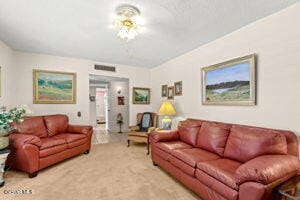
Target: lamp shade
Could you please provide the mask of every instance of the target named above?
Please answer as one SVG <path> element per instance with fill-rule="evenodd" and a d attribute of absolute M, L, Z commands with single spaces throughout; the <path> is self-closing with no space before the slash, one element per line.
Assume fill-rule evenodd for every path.
<path fill-rule="evenodd" d="M 176 115 L 176 111 L 171 103 L 171 102 L 166 101 L 162 103 L 159 110 L 157 114 L 160 115 Z"/>

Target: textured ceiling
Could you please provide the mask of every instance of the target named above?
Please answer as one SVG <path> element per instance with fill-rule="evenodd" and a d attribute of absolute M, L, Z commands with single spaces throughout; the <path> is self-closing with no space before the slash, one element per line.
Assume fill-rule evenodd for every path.
<path fill-rule="evenodd" d="M 88 59 L 110 63 L 144 67 L 154 67 L 166 61 L 206 43 L 212 41 L 259 19 L 285 8 L 300 0 L 135 0 L 29 0 L 0 0 L 0 39 L 16 50 Z M 145 25 L 145 31 L 134 40 L 127 43 L 118 38 L 114 29 L 109 28 L 115 8 L 122 4 L 131 4 L 139 8 Z"/>

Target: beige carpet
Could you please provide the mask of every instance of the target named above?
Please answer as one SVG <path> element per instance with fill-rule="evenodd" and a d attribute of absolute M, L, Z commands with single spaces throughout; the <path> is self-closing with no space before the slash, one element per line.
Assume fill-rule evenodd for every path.
<path fill-rule="evenodd" d="M 200 200 L 197 196 L 174 179 L 168 175 L 161 169 L 153 166 L 150 157 L 146 155 L 146 151 L 145 146 L 137 145 L 133 145 L 127 148 L 125 143 L 111 143 L 105 144 L 94 145 L 89 155 L 81 155 L 60 163 L 41 171 L 37 177 L 32 179 L 28 178 L 27 174 L 21 172 L 11 171 L 5 172 L 4 178 L 6 182 L 5 186 L 0 189 L 0 200 L 20 199 L 25 200 L 98 200 L 194 200 Z M 31 189 L 34 194 L 21 195 L 5 194 L 3 193 L 12 190 L 14 191 L 19 189 Z"/>

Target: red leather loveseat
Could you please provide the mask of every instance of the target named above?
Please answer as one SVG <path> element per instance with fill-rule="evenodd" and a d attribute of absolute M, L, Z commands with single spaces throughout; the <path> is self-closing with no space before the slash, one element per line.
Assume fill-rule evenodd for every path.
<path fill-rule="evenodd" d="M 273 190 L 276 186 L 299 173 L 300 167 L 297 138 L 294 132 L 246 126 L 199 120 L 189 120 L 179 123 L 178 130 L 160 132 L 154 131 L 150 134 L 151 152 L 153 164 L 158 165 L 200 196 L 206 200 L 244 200 L 275 199 Z"/>
<path fill-rule="evenodd" d="M 69 125 L 67 115 L 49 115 L 45 116 L 28 117 L 24 119 L 24 123 L 16 124 L 16 129 L 14 133 L 10 134 L 10 146 L 11 152 L 9 155 L 7 163 L 10 167 L 23 171 L 28 172 L 31 178 L 36 176 L 38 171 L 51 165 L 76 155 L 83 153 L 88 154 L 91 146 L 91 138 L 93 130 L 91 126 L 87 126 Z"/>

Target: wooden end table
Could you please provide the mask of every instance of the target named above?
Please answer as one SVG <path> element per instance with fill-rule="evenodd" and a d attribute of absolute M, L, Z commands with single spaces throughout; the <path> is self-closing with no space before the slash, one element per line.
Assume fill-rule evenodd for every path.
<path fill-rule="evenodd" d="M 300 197 L 298 193 L 297 195 L 297 187 L 299 187 L 300 181 L 300 174 L 296 175 L 298 176 L 293 177 L 280 185 L 278 188 L 278 200 L 300 200 Z"/>

